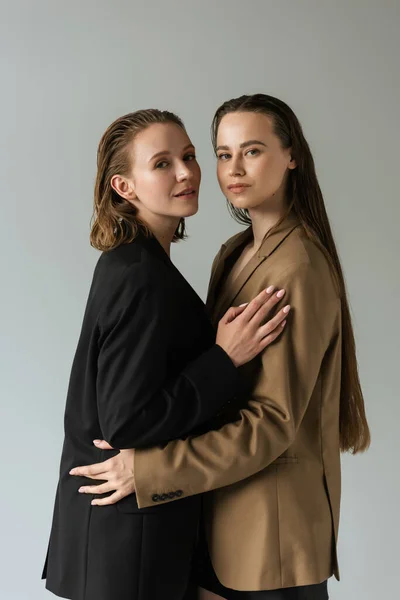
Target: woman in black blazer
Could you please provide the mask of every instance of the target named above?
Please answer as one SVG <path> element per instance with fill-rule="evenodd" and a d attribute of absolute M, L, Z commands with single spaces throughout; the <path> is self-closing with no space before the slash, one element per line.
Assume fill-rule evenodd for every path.
<path fill-rule="evenodd" d="M 156 504 L 166 496 L 155 493 L 153 507 L 139 511 L 134 494 L 116 504 L 92 511 L 91 497 L 77 493 L 77 479 L 68 474 L 75 465 L 99 462 L 125 448 L 152 446 L 192 433 L 218 412 L 236 394 L 238 383 L 236 367 L 250 360 L 279 335 L 287 315 L 281 311 L 265 324 L 269 310 L 280 300 L 269 289 L 245 307 L 232 308 L 219 323 L 217 337 L 206 315 L 203 303 L 169 259 L 170 242 L 185 238 L 184 218 L 197 212 L 200 173 L 193 147 L 179 118 L 168 112 L 149 110 L 130 114 L 115 121 L 103 135 L 98 151 L 98 170 L 95 191 L 95 209 L 91 240 L 93 246 L 103 251 L 95 270 L 70 378 L 65 414 L 65 436 L 49 546 L 43 574 L 47 589 L 59 596 L 76 600 L 178 600 L 184 596 L 196 537 L 200 503 L 199 495 L 182 499 L 180 503 Z M 110 454 L 96 448 L 92 443 L 95 438 L 105 438 L 116 450 Z M 168 497 L 182 497 L 182 490 L 170 489 Z M 92 482 L 82 477 L 80 485 Z"/>

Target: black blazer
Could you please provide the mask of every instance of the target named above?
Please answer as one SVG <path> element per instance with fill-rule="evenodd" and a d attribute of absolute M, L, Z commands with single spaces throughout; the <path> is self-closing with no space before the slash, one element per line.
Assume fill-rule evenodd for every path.
<path fill-rule="evenodd" d="M 134 493 L 114 506 L 91 507 L 92 496 L 78 494 L 79 486 L 93 481 L 68 475 L 74 466 L 98 462 L 115 454 L 97 449 L 91 440 L 104 437 L 115 449 L 134 448 L 157 445 L 188 434 L 212 417 L 235 392 L 238 381 L 237 371 L 228 356 L 215 342 L 215 333 L 205 312 L 204 304 L 173 264 L 157 240 L 141 232 L 134 241 L 101 255 L 95 270 L 71 374 L 65 412 L 65 435 L 49 547 L 42 578 L 46 578 L 46 588 L 58 595 L 76 600 L 153 600 L 157 597 L 180 599 L 187 582 L 199 511 L 199 497 L 183 498 L 180 502 L 157 505 L 159 495 L 153 495 L 154 506 L 139 512 Z M 183 491 L 170 489 L 169 494 L 182 497 Z M 143 528 L 144 517 L 150 525 Z"/>

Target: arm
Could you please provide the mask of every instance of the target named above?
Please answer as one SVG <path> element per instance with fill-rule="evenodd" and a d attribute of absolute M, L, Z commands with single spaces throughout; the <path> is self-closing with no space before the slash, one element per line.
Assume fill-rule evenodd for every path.
<path fill-rule="evenodd" d="M 110 316 L 101 323 L 100 345 L 97 369 L 97 400 L 100 425 L 103 437 L 114 447 L 119 449 L 154 445 L 184 435 L 216 413 L 221 406 L 235 393 L 238 381 L 237 370 L 228 356 L 219 346 L 214 345 L 190 364 L 179 374 L 172 378 L 168 372 L 168 342 L 171 335 L 168 315 L 159 291 L 150 284 L 134 286 L 128 282 L 133 278 L 138 279 L 141 274 L 126 276 L 119 293 L 114 296 L 118 298 L 117 306 L 108 307 L 105 312 L 110 311 Z"/>
<path fill-rule="evenodd" d="M 286 450 L 292 444 L 306 410 L 319 373 L 321 364 L 333 333 L 336 320 L 339 316 L 340 302 L 335 293 L 329 273 L 316 273 L 307 261 L 290 269 L 283 274 L 280 283 L 288 292 L 288 298 L 294 310 L 291 323 L 277 343 L 272 345 L 261 357 L 260 370 L 247 407 L 241 411 L 237 421 L 226 425 L 217 431 L 211 431 L 201 436 L 172 442 L 162 449 L 136 450 L 134 465 L 137 500 L 140 508 L 153 505 L 152 496 L 167 493 L 173 490 L 182 490 L 185 497 L 229 485 L 246 478 L 265 468 Z"/>

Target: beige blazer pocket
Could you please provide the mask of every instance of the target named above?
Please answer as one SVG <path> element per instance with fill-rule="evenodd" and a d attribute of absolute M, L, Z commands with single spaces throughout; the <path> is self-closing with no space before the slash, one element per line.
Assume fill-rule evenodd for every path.
<path fill-rule="evenodd" d="M 299 461 L 298 457 L 296 456 L 280 456 L 271 463 L 272 465 L 287 464 L 291 464 L 298 463 Z"/>

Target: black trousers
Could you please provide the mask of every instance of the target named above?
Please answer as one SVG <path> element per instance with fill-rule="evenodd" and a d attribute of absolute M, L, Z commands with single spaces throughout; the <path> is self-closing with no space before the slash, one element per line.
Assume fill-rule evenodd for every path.
<path fill-rule="evenodd" d="M 262 591 L 237 591 L 226 588 L 218 582 L 218 585 L 208 586 L 205 588 L 221 596 L 227 600 L 328 600 L 327 581 L 319 584 L 274 590 Z"/>

